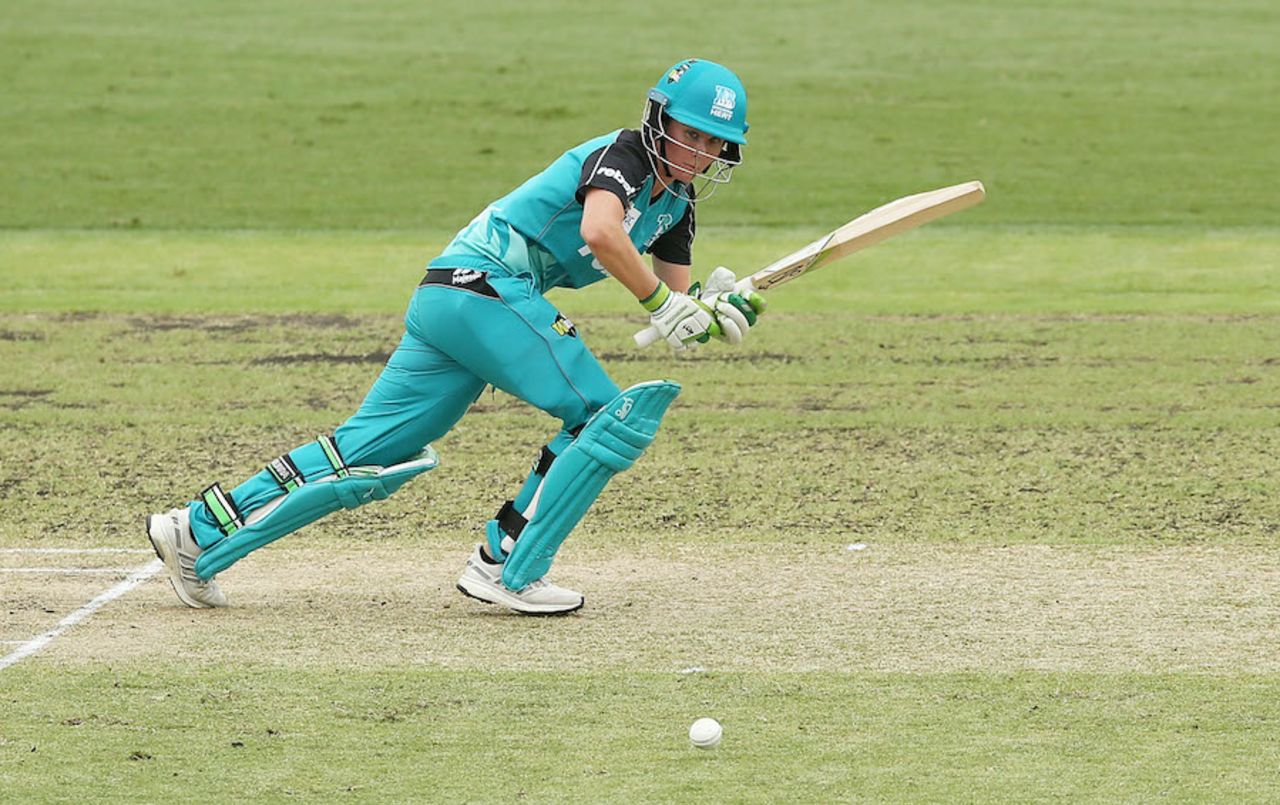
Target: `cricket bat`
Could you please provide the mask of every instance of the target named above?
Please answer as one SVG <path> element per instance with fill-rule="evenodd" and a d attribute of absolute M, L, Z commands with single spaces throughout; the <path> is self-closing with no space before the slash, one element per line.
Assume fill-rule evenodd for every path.
<path fill-rule="evenodd" d="M 863 214 L 821 238 L 738 281 L 736 291 L 743 294 L 771 289 L 884 240 L 950 214 L 977 205 L 985 196 L 985 188 L 979 180 L 960 184 L 908 196 L 892 201 Z M 634 334 L 637 346 L 646 347 L 660 340 L 662 336 L 652 326 Z"/>

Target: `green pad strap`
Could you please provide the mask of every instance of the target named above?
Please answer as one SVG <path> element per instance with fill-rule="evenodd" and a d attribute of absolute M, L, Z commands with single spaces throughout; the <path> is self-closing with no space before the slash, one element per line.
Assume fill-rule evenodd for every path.
<path fill-rule="evenodd" d="M 349 468 L 339 452 L 337 448 L 336 443 L 331 436 L 323 435 L 317 439 L 337 478 L 345 478 L 349 473 Z"/>
<path fill-rule="evenodd" d="M 230 496 L 223 491 L 219 483 L 216 482 L 201 492 L 201 498 L 223 534 L 229 536 L 244 526 L 244 519 Z"/>

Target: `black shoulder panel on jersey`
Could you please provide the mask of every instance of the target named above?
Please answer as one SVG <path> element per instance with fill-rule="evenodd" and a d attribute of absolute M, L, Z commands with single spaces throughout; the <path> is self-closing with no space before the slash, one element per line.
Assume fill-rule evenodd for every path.
<path fill-rule="evenodd" d="M 622 130 L 614 142 L 592 153 L 584 162 L 576 197 L 579 204 L 583 203 L 588 188 L 597 187 L 611 192 L 618 196 L 625 208 L 629 206 L 646 180 L 653 172 L 638 132 L 631 130 Z"/>

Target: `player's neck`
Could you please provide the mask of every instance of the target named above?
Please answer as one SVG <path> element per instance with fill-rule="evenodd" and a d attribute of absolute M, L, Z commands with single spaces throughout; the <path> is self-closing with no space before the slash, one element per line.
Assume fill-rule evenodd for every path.
<path fill-rule="evenodd" d="M 681 195 L 678 185 L 680 184 L 673 179 L 664 165 L 656 176 L 651 193 L 650 203 L 654 201 L 664 193 L 669 192 L 678 197 Z"/>

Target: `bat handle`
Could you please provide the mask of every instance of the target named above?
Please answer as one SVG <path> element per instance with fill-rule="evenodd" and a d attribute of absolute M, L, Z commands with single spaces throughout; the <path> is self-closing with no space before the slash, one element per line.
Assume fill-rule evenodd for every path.
<path fill-rule="evenodd" d="M 662 337 L 658 330 L 651 325 L 635 333 L 633 337 L 636 344 L 639 348 L 646 348 L 662 339 Z"/>

